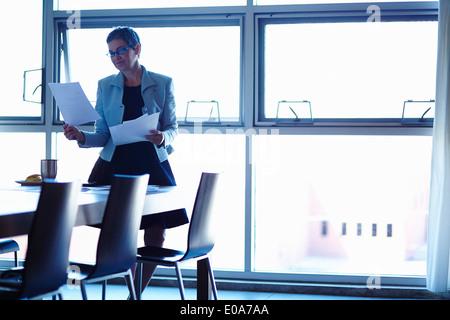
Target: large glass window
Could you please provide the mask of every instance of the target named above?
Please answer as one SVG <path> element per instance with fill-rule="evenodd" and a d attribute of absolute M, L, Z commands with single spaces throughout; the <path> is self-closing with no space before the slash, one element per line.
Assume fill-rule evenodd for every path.
<path fill-rule="evenodd" d="M 356 120 L 365 119 L 400 119 L 409 115 L 415 119 L 417 124 L 423 124 L 428 118 L 433 117 L 433 112 L 426 112 L 429 107 L 434 108 L 434 101 L 437 40 L 437 22 L 433 21 L 423 22 L 327 23 L 269 24 L 265 26 L 264 53 L 264 79 L 260 105 L 263 109 L 260 119 L 270 119 L 282 122 L 287 120 L 299 124 L 312 122 L 305 120 L 346 119 Z"/>
<path fill-rule="evenodd" d="M 0 57 L 3 62 L 2 75 L 0 81 L 0 85 L 2 89 L 2 103 L 0 106 L 0 119 L 9 120 L 20 118 L 40 118 L 42 113 L 41 96 L 41 92 L 42 74 L 41 70 L 42 64 L 42 30 L 43 2 L 35 0 L 23 0 L 19 1 L 12 1 L 3 5 L 0 15 L 0 28 L 9 32 L 3 32 L 3 49 L 0 53 Z M 26 76 L 26 82 L 24 87 L 24 76 Z M 29 102 L 24 101 L 24 98 Z"/>
<path fill-rule="evenodd" d="M 431 137 L 399 136 L 271 136 L 256 136 L 255 145 L 255 227 L 255 246 L 254 269 L 258 271 L 341 274 L 425 275 L 426 253 L 426 227 L 428 208 L 431 144 Z"/>
<path fill-rule="evenodd" d="M 177 117 L 180 122 L 192 122 L 198 120 L 210 122 L 216 124 L 223 122 L 238 122 L 240 117 L 240 26 L 202 26 L 196 27 L 134 28 L 141 38 L 142 50 L 140 61 L 148 70 L 166 75 L 173 78 L 175 89 L 175 99 L 177 106 Z M 90 101 L 95 104 L 98 80 L 107 76 L 118 72 L 106 55 L 108 51 L 106 41 L 107 36 L 111 28 L 103 29 L 68 29 L 71 80 L 80 82 Z M 61 82 L 66 82 L 63 68 Z M 86 49 L 90 52 L 89 59 L 86 59 Z"/>

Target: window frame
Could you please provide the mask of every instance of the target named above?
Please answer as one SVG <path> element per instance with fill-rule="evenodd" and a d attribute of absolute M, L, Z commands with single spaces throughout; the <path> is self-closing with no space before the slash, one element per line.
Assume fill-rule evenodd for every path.
<path fill-rule="evenodd" d="M 381 13 L 381 22 L 367 22 L 371 14 L 367 7 L 373 4 L 368 3 L 316 5 L 297 5 L 298 9 L 291 13 L 267 13 L 257 14 L 255 18 L 255 38 L 257 39 L 255 47 L 255 68 L 255 103 L 254 122 L 256 126 L 301 127 L 423 127 L 433 128 L 433 119 L 423 122 L 413 122 L 404 123 L 401 117 L 395 118 L 314 118 L 314 108 L 312 112 L 312 121 L 301 122 L 289 121 L 277 122 L 275 118 L 265 117 L 265 96 L 265 27 L 269 25 L 282 24 L 325 23 L 373 23 L 419 21 L 438 21 L 438 5 L 433 2 L 422 2 L 418 3 L 376 3 Z"/>

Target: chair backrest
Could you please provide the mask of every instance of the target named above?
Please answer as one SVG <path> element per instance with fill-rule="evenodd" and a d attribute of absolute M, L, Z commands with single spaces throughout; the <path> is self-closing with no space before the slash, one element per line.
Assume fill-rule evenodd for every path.
<path fill-rule="evenodd" d="M 75 224 L 78 207 L 78 196 L 81 190 L 81 182 L 79 181 L 61 183 L 55 182 L 43 182 L 37 209 L 34 215 L 30 231 L 28 237 L 28 245 L 26 257 L 24 265 L 23 284 L 21 298 L 31 298 L 43 294 L 57 290 L 66 283 L 67 277 L 67 270 L 69 263 L 69 252 L 72 230 Z"/>
<path fill-rule="evenodd" d="M 215 244 L 215 232 L 213 215 L 214 207 L 214 202 L 218 179 L 220 174 L 218 173 L 202 173 L 201 179 L 199 185 L 189 227 L 187 250 L 183 259 L 186 259 L 207 254 L 211 251 Z"/>
<path fill-rule="evenodd" d="M 112 182 L 111 188 L 104 213 L 97 249 L 96 265 L 94 271 L 89 277 L 93 278 L 116 273 L 128 270 L 136 261 L 138 233 L 142 216 L 149 177 L 148 173 L 140 176 L 114 175 Z"/>

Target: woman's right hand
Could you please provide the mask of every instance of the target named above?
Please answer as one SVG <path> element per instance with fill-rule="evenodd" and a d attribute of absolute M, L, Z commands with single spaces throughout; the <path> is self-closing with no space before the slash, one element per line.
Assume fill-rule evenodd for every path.
<path fill-rule="evenodd" d="M 85 142 L 85 137 L 83 133 L 79 131 L 76 127 L 72 126 L 67 125 L 69 124 L 64 124 L 63 127 L 64 134 L 67 139 L 70 140 L 75 140 L 82 144 L 86 143 Z"/>

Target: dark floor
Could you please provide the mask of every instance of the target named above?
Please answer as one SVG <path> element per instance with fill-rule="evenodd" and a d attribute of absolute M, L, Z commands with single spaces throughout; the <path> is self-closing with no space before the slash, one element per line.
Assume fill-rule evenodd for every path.
<path fill-rule="evenodd" d="M 218 290 L 218 296 L 220 300 L 309 300 L 404 300 L 402 299 L 364 297 L 329 295 L 305 294 L 279 293 L 273 292 L 256 292 L 246 291 L 224 290 Z M 142 300 L 180 300 L 180 296 L 178 288 L 174 287 L 162 287 L 150 286 L 143 292 Z M 126 300 L 128 296 L 128 290 L 125 285 L 115 284 L 108 284 L 106 296 L 106 300 Z M 63 289 L 63 298 L 66 300 L 81 300 L 81 295 L 79 287 L 69 287 L 65 286 Z M 88 299 L 97 300 L 101 299 L 101 284 L 89 284 L 87 288 Z M 196 300 L 196 290 L 192 288 L 185 288 L 186 300 Z"/>

